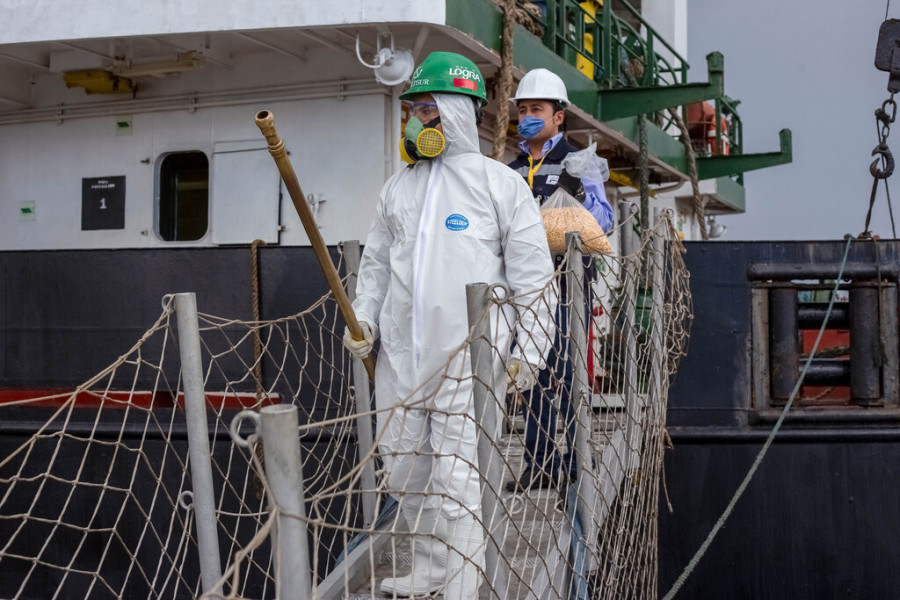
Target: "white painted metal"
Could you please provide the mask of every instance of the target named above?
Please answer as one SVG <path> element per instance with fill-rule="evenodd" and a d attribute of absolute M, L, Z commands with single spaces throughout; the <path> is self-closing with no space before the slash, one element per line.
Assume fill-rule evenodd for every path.
<path fill-rule="evenodd" d="M 362 360 L 354 356 L 352 369 L 353 383 L 353 394 L 357 410 L 356 428 L 359 463 L 363 466 L 360 478 L 360 487 L 363 511 L 363 527 L 367 529 L 373 527 L 376 517 L 376 493 L 377 481 L 375 473 L 374 461 L 370 459 L 370 454 L 375 446 L 371 413 L 373 405 L 369 376 Z M 350 302 L 356 301 L 356 288 L 361 257 L 361 247 L 358 239 L 343 242 L 343 251 L 346 268 L 346 291 Z"/>
<path fill-rule="evenodd" d="M 271 496 L 270 510 L 277 509 L 273 540 L 274 551 L 276 599 L 312 598 L 312 581 L 304 496 L 304 483 L 300 443 L 298 435 L 298 408 L 293 405 L 271 405 L 260 408 L 259 431 L 263 442 L 265 470 Z"/>
<path fill-rule="evenodd" d="M 270 102 L 260 93 L 240 105 L 132 115 L 131 136 L 116 136 L 116 116 L 0 126 L 0 197 L 6 210 L 17 211 L 22 202 L 34 202 L 34 220 L 0 219 L 0 250 L 25 249 L 128 248 L 175 246 L 207 246 L 222 243 L 248 243 L 257 237 L 277 242 L 278 178 L 276 167 L 267 152 L 216 152 L 240 142 L 262 139 L 252 117 L 261 108 L 272 110 L 277 116 L 280 136 L 285 140 L 305 193 L 325 199 L 317 215 L 326 243 L 334 244 L 343 239 L 365 239 L 378 195 L 391 165 L 385 163 L 386 147 L 395 143 L 379 116 L 391 113 L 392 99 L 376 88 L 369 95 L 338 98 L 335 90 L 329 98 Z M 210 233 L 197 242 L 165 242 L 157 236 L 158 165 L 168 152 L 203 151 L 210 159 Z M 83 177 L 126 176 L 125 230 L 81 231 L 81 182 Z M 287 194 L 281 200 L 282 245 L 308 245 L 308 240 Z M 245 196 L 258 188 L 261 199 L 248 203 Z M 257 207 L 265 208 L 266 215 L 256 214 Z"/>
<path fill-rule="evenodd" d="M 687 49 L 687 36 L 688 32 L 687 17 L 687 0 L 643 0 L 641 4 L 641 14 L 655 31 L 672 46 L 679 55 L 686 59 L 688 54 Z M 660 44 L 654 44 L 654 51 L 658 52 L 671 61 L 673 57 L 671 53 Z"/>
<path fill-rule="evenodd" d="M 224 4 L 215 0 L 187 0 L 171 3 L 148 2 L 144 0 L 121 0 L 117 2 L 102 0 L 35 0 L 26 4 L 19 2 L 0 2 L 0 45 L 45 40 L 68 40 L 98 37 L 169 34 L 202 31 L 220 31 L 312 27 L 400 22 L 445 23 L 446 8 L 444 0 L 343 0 L 339 3 L 328 0 L 309 0 L 302 2 L 279 0 L 235 0 Z"/>
<path fill-rule="evenodd" d="M 193 496 L 192 506 L 195 515 L 202 586 L 203 592 L 213 592 L 222 574 L 217 533 L 215 491 L 212 477 L 206 395 L 204 389 L 203 369 L 196 297 L 193 292 L 175 294 L 174 301 L 178 325 L 180 355 L 182 366 L 182 376 L 185 404 Z"/>
<path fill-rule="evenodd" d="M 278 241 L 279 213 L 279 175 L 272 167 L 273 161 L 266 147 L 265 140 L 252 140 L 243 142 L 220 142 L 215 144 L 212 160 L 210 195 L 216 200 L 211 205 L 211 223 L 212 241 L 216 244 L 247 244 L 259 239 L 271 244 Z"/>

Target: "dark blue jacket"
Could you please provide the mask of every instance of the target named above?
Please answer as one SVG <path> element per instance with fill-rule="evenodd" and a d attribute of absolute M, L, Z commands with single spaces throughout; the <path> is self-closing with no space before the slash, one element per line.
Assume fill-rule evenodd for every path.
<path fill-rule="evenodd" d="M 557 188 L 557 181 L 562 169 L 561 163 L 565 156 L 578 150 L 564 139 L 560 140 L 544 158 L 543 162 L 533 177 L 533 192 L 541 205 Z M 528 154 L 523 152 L 507 166 L 517 171 L 527 181 L 529 167 Z"/>

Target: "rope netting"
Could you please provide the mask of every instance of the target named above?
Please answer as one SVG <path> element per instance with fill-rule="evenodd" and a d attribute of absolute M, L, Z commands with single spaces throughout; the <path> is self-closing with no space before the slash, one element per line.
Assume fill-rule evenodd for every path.
<path fill-rule="evenodd" d="M 299 314 L 271 321 L 242 321 L 200 314 L 197 323 L 202 384 L 212 493 L 204 500 L 190 447 L 198 422 L 185 407 L 192 400 L 183 345 L 190 332 L 176 324 L 175 304 L 167 297 L 162 315 L 133 348 L 108 368 L 72 392 L 0 405 L 0 418 L 13 433 L 0 438 L 0 598 L 273 598 L 294 581 L 308 581 L 312 590 L 290 592 L 291 597 L 388 598 L 425 587 L 448 598 L 499 598 L 656 598 L 656 522 L 668 382 L 685 350 L 692 312 L 682 248 L 668 218 L 662 219 L 623 256 L 581 256 L 574 245 L 559 263 L 554 282 L 545 289 L 514 298 L 493 287 L 481 312 L 470 307 L 471 332 L 440 370 L 404 398 L 371 398 L 366 378 L 342 345 L 343 321 L 330 294 Z M 280 501 L 277 478 L 292 474 L 264 432 L 270 408 L 296 407 L 300 451 L 301 511 Z M 546 365 L 534 374 L 535 386 L 507 393 L 506 368 L 511 346 L 531 343 L 545 351 Z M 293 534 L 288 521 L 303 523 L 305 534 L 293 548 L 306 556 L 308 570 L 300 580 L 283 550 Z M 213 518 L 213 545 L 202 535 L 201 521 Z M 619 226 L 620 235 L 633 235 L 633 218 Z M 262 415 L 262 427 L 253 428 L 247 415 Z"/>

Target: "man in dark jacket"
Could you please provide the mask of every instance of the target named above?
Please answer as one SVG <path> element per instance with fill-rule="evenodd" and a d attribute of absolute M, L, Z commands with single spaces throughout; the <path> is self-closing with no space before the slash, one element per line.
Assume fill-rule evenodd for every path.
<path fill-rule="evenodd" d="M 519 145 L 521 153 L 509 166 L 524 177 L 539 204 L 543 204 L 558 187 L 562 186 L 579 199 L 605 232 L 611 228 L 613 221 L 612 209 L 606 197 L 603 182 L 585 178 L 578 180 L 563 171 L 562 160 L 577 149 L 566 141 L 560 131 L 569 103 L 565 86 L 560 77 L 548 70 L 539 68 L 528 72 L 522 79 L 512 100 L 517 104 L 519 119 L 518 130 L 523 140 Z M 557 327 L 556 339 L 548 361 L 549 368 L 541 372 L 537 386 L 526 396 L 522 404 L 526 425 L 525 456 L 526 467 L 520 479 L 506 484 L 507 491 L 522 491 L 537 487 L 554 487 L 574 478 L 576 469 L 573 452 L 574 432 L 573 412 L 570 402 L 572 371 L 568 357 L 568 310 L 564 298 L 560 298 L 556 315 Z M 557 411 L 552 402 L 554 396 L 559 398 L 559 413 L 566 422 L 567 452 L 562 457 L 556 448 Z"/>

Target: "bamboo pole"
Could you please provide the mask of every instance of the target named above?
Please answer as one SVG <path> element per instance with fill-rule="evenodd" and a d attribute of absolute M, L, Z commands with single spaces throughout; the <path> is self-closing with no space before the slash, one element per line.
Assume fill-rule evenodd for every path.
<path fill-rule="evenodd" d="M 268 149 L 276 164 L 315 253 L 324 275 L 335 298 L 353 339 L 362 340 L 364 336 L 349 299 L 342 286 L 339 276 L 300 186 L 298 179 L 285 150 L 283 141 L 278 136 L 271 111 L 263 110 L 256 114 L 255 121 L 267 141 Z M 370 379 L 374 382 L 375 362 L 374 354 L 370 354 L 363 361 Z"/>

